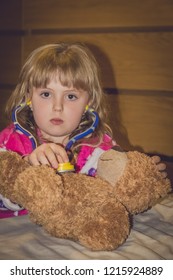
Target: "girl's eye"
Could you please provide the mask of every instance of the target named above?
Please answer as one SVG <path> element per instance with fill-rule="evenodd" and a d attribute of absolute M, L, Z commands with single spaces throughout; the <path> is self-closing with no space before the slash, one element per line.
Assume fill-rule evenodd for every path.
<path fill-rule="evenodd" d="M 50 93 L 48 92 L 42 92 L 41 95 L 43 98 L 46 98 L 50 97 Z"/>
<path fill-rule="evenodd" d="M 77 99 L 76 95 L 72 94 L 68 94 L 67 98 L 70 100 L 76 100 Z"/>

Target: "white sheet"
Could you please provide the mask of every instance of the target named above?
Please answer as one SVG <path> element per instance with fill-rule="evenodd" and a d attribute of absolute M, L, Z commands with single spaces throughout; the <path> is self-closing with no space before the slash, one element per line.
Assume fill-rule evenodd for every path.
<path fill-rule="evenodd" d="M 42 228 L 34 224 L 32 224 L 27 216 L 4 219 L 0 220 L 0 259 L 8 260 L 9 259 L 40 259 L 38 260 L 47 259 L 66 259 L 73 260 L 82 259 L 80 260 L 89 259 L 126 260 L 130 259 L 135 260 L 141 259 L 156 260 L 162 259 L 173 260 L 173 194 L 167 197 L 147 212 L 134 216 L 134 223 L 129 237 L 125 243 L 117 249 L 113 251 L 103 251 L 97 252 L 91 251 L 75 242 L 68 240 L 60 239 L 52 237 L 45 232 Z"/>

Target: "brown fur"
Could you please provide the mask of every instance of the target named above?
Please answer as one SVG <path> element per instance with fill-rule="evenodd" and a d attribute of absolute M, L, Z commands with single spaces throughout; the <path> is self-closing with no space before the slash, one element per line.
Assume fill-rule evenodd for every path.
<path fill-rule="evenodd" d="M 32 221 L 43 226 L 51 235 L 62 238 L 68 238 L 79 242 L 83 245 L 93 250 L 111 250 L 115 249 L 123 243 L 129 235 L 130 229 L 130 219 L 131 213 L 138 213 L 150 207 L 157 202 L 158 198 L 163 197 L 170 191 L 170 183 L 168 179 L 163 179 L 154 164 L 150 158 L 140 153 L 132 152 L 127 153 L 127 157 L 122 153 L 113 150 L 103 153 L 100 159 L 98 167 L 98 176 L 95 178 L 81 174 L 69 173 L 57 175 L 53 169 L 47 166 L 38 166 L 36 167 L 28 165 L 20 156 L 13 152 L 0 152 L 0 193 L 10 199 L 28 209 Z M 119 170 L 115 179 L 116 183 L 112 186 L 110 182 L 114 182 L 111 177 L 115 177 L 112 169 Z M 107 171 L 111 168 L 111 172 Z"/>
<path fill-rule="evenodd" d="M 164 179 L 161 174 L 157 169 L 156 165 L 150 157 L 142 153 L 135 151 L 126 153 L 127 158 L 126 159 L 124 153 L 118 152 L 113 150 L 109 150 L 109 151 L 101 155 L 100 160 L 98 166 L 98 176 L 102 177 L 108 180 L 112 185 L 117 198 L 127 209 L 131 214 L 142 212 L 153 206 L 157 202 L 159 198 L 165 197 L 171 190 L 171 186 L 169 178 Z M 108 165 L 112 170 L 117 167 L 123 166 L 123 175 L 117 175 L 115 179 L 116 183 L 111 183 L 112 177 L 107 173 Z M 126 165 L 124 169 L 124 161 Z"/>

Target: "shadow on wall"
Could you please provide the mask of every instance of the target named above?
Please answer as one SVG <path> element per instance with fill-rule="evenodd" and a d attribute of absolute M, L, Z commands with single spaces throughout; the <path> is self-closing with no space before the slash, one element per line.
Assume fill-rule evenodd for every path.
<path fill-rule="evenodd" d="M 107 121 L 111 128 L 112 128 L 113 134 L 114 137 L 117 143 L 125 150 L 134 150 L 134 148 L 131 144 L 129 140 L 127 131 L 122 122 L 121 111 L 120 112 L 119 101 L 119 93 L 117 88 L 116 87 L 116 75 L 111 64 L 111 62 L 108 58 L 106 54 L 97 46 L 96 45 L 86 44 L 95 56 L 100 68 L 101 72 L 101 77 L 104 90 L 106 94 L 105 99 L 108 112 L 108 116 L 109 118 Z M 110 87 L 108 85 L 115 85 Z M 140 148 L 139 146 L 138 149 Z"/>

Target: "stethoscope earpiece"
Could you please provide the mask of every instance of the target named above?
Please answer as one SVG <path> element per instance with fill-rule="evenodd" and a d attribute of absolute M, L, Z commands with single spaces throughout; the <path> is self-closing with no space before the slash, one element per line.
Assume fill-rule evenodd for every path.
<path fill-rule="evenodd" d="M 85 112 L 89 110 L 89 105 L 86 105 L 85 110 Z"/>
<path fill-rule="evenodd" d="M 26 105 L 30 106 L 31 104 L 31 100 L 30 100 L 26 102 Z"/>

